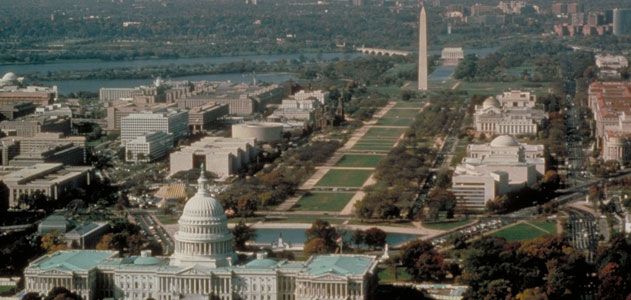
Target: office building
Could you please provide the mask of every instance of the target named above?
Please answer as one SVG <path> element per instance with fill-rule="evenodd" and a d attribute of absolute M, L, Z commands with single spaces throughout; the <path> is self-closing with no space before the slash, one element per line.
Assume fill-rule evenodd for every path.
<path fill-rule="evenodd" d="M 86 161 L 86 138 L 82 136 L 65 136 L 60 133 L 39 133 L 31 137 L 6 137 L 1 139 L 2 160 L 0 165 L 28 166 L 40 163 L 62 163 L 68 165 L 83 165 Z"/>
<path fill-rule="evenodd" d="M 617 36 L 626 36 L 631 35 L 631 9 L 613 9 L 613 34 Z"/>
<path fill-rule="evenodd" d="M 77 293 L 87 300 L 110 298 L 116 299 L 141 300 L 152 298 L 159 300 L 190 299 L 236 299 L 251 300 L 272 299 L 276 300 L 299 299 L 367 299 L 376 289 L 374 277 L 377 263 L 375 256 L 348 254 L 315 255 L 305 261 L 274 260 L 260 254 L 251 262 L 239 263 L 233 247 L 233 236 L 227 226 L 227 219 L 222 206 L 207 190 L 205 178 L 200 177 L 197 192 L 186 204 L 178 223 L 179 229 L 175 236 L 175 253 L 169 258 L 152 257 L 149 251 L 143 251 L 140 256 L 118 257 L 116 251 L 77 250 L 71 251 L 61 251 L 43 256 L 32 262 L 24 271 L 25 292 L 45 294 L 53 287 L 62 286 Z"/>
<path fill-rule="evenodd" d="M 322 105 L 324 105 L 329 96 L 329 92 L 324 91 L 320 90 L 310 91 L 301 90 L 291 96 L 293 99 L 298 100 L 308 100 L 315 99 L 319 101 Z"/>
<path fill-rule="evenodd" d="M 508 135 L 502 135 L 487 144 L 476 145 L 472 144 L 467 146 L 467 154 L 462 163 L 457 166 L 452 179 L 452 190 L 460 207 L 467 210 L 484 210 L 487 202 L 502 194 L 518 190 L 524 187 L 533 185 L 537 182 L 537 178 L 545 173 L 545 160 L 543 156 L 543 145 L 531 145 L 519 143 L 516 139 Z"/>
<path fill-rule="evenodd" d="M 0 131 L 6 136 L 28 137 L 32 137 L 39 133 L 49 132 L 50 133 L 61 133 L 65 135 L 70 135 L 72 126 L 71 118 L 66 117 L 48 116 L 27 116 L 12 120 L 7 120 L 0 122 Z"/>
<path fill-rule="evenodd" d="M 18 78 L 14 73 L 8 72 L 0 80 L 0 106 L 9 105 L 26 102 L 30 102 L 37 106 L 45 106 L 53 103 L 53 102 L 57 97 L 57 87 L 35 86 L 28 85 L 24 86 L 23 78 Z"/>
<path fill-rule="evenodd" d="M 76 249 L 93 249 L 97 244 L 102 236 L 109 231 L 110 228 L 107 222 L 87 222 L 89 223 L 82 224 L 71 230 L 63 234 L 63 239 L 69 248 Z"/>
<path fill-rule="evenodd" d="M 172 134 L 175 141 L 176 141 L 188 134 L 188 112 L 182 110 L 170 109 L 165 112 L 144 112 L 131 114 L 121 119 L 121 142 L 123 145 L 132 140 L 147 133 L 160 131 Z"/>
<path fill-rule="evenodd" d="M 149 162 L 163 157 L 167 155 L 170 149 L 172 149 L 174 145 L 173 135 L 162 131 L 158 131 L 156 132 L 151 132 L 137 137 L 127 142 L 125 146 L 126 161 L 131 162 Z"/>
<path fill-rule="evenodd" d="M 597 146 L 601 151 L 601 155 L 604 160 L 616 160 L 623 164 L 631 162 L 631 82 L 595 82 L 590 85 L 588 92 L 588 96 L 589 106 L 593 113 L 595 124 L 595 134 L 597 142 Z"/>
<path fill-rule="evenodd" d="M 5 175 L 1 178 L 2 184 L 6 187 L 9 192 L 9 207 L 19 207 L 22 203 L 19 202 L 22 195 L 29 195 L 36 191 L 40 191 L 54 201 L 60 198 L 67 192 L 90 184 L 92 167 L 72 166 L 65 166 L 60 163 L 42 163 L 20 169 Z"/>
<path fill-rule="evenodd" d="M 188 112 L 189 120 L 188 122 L 189 130 L 192 134 L 208 131 L 213 125 L 216 125 L 219 121 L 222 118 L 229 114 L 229 104 L 221 104 L 209 103 L 201 106 L 192 107 Z"/>
<path fill-rule="evenodd" d="M 183 148 L 176 152 L 170 154 L 170 176 L 182 171 L 187 171 L 195 168 L 199 168 L 203 164 L 206 170 L 215 174 L 222 179 L 235 174 L 249 163 L 255 159 L 258 153 L 255 139 L 251 138 L 234 138 L 206 137 L 201 140 Z"/>
<path fill-rule="evenodd" d="M 29 102 L 22 102 L 18 103 L 7 104 L 0 106 L 0 121 L 5 120 L 12 120 L 26 116 L 31 114 L 35 112 L 36 107 L 33 103 Z"/>

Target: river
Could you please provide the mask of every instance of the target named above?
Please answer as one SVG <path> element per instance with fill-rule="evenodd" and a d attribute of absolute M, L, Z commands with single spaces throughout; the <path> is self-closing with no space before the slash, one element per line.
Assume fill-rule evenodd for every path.
<path fill-rule="evenodd" d="M 244 60 L 273 62 L 283 60 L 315 59 L 328 61 L 336 59 L 350 59 L 364 55 L 360 53 L 345 53 L 340 52 L 336 53 L 277 54 L 191 58 L 157 59 L 147 59 L 124 61 L 78 60 L 59 61 L 42 64 L 0 64 L 0 75 L 9 72 L 15 72 L 19 77 L 34 73 L 41 73 L 61 71 L 77 71 L 99 69 L 130 68 L 136 68 L 156 66 L 204 64 L 220 64 L 240 61 Z M 39 82 L 46 85 L 57 85 L 60 93 L 65 94 L 73 92 L 84 91 L 98 92 L 100 87 L 132 87 L 151 84 L 152 79 L 91 79 L 87 80 L 71 80 Z M 170 78 L 176 80 L 203 80 L 218 81 L 229 80 L 235 82 L 252 82 L 252 74 L 236 73 L 199 75 Z M 266 73 L 256 75 L 257 81 L 277 83 L 296 78 L 291 73 Z M 498 48 L 481 48 L 479 49 L 465 49 L 465 54 L 475 54 L 484 57 Z M 439 81 L 449 77 L 453 71 L 441 69 L 430 79 Z M 440 54 L 440 50 L 431 50 L 429 55 Z"/>

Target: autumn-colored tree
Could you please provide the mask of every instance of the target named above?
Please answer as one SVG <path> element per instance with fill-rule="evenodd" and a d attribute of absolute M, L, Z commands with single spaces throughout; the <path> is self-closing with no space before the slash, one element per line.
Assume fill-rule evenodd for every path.
<path fill-rule="evenodd" d="M 325 248 L 328 253 L 334 252 L 337 247 L 338 247 L 337 242 L 339 235 L 336 230 L 329 222 L 317 219 L 312 225 L 306 232 L 308 242 L 313 239 L 320 238 L 324 242 Z"/>
<path fill-rule="evenodd" d="M 329 253 L 329 250 L 326 243 L 323 238 L 315 237 L 317 238 L 310 239 L 304 246 L 304 250 L 305 254 L 309 255 L 318 254 L 324 254 Z"/>
<path fill-rule="evenodd" d="M 95 246 L 96 250 L 111 250 L 110 245 L 113 237 L 113 233 L 109 233 L 102 236 L 99 241 Z"/>
<path fill-rule="evenodd" d="M 433 245 L 426 241 L 413 241 L 404 246 L 402 255 L 401 256 L 401 263 L 405 266 L 407 271 L 412 275 L 414 279 L 421 281 L 441 281 L 446 275 L 443 255 L 435 250 Z"/>
<path fill-rule="evenodd" d="M 543 289 L 537 288 L 530 288 L 532 289 L 527 289 L 516 295 L 516 300 L 547 300 L 549 299 L 546 293 L 541 290 Z"/>
<path fill-rule="evenodd" d="M 48 252 L 48 253 L 52 253 L 60 250 L 64 250 L 68 248 L 63 239 L 63 235 L 58 231 L 53 231 L 45 234 L 41 239 L 41 248 Z"/>

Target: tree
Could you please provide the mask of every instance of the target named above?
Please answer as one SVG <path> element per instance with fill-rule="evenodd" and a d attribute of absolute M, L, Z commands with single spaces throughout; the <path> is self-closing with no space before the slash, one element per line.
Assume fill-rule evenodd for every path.
<path fill-rule="evenodd" d="M 99 241 L 95 247 L 96 250 L 111 250 L 110 245 L 113 237 L 113 233 L 109 233 L 102 236 Z"/>
<path fill-rule="evenodd" d="M 68 248 L 63 239 L 62 234 L 58 231 L 52 231 L 42 236 L 41 241 L 41 246 L 46 252 L 51 253 L 61 250 L 64 250 Z"/>
<path fill-rule="evenodd" d="M 235 249 L 242 251 L 247 250 L 246 242 L 252 240 L 256 237 L 256 233 L 254 229 L 249 226 L 242 220 L 233 228 L 232 232 L 234 237 L 234 241 Z"/>
<path fill-rule="evenodd" d="M 322 240 L 328 253 L 334 252 L 337 247 L 337 239 L 340 237 L 336 230 L 329 222 L 317 219 L 307 231 L 306 229 L 307 241 L 318 238 Z"/>
<path fill-rule="evenodd" d="M 386 238 L 387 234 L 382 230 L 378 228 L 374 227 L 368 229 L 363 233 L 365 234 L 364 238 L 365 244 L 373 248 L 382 247 L 384 246 L 386 242 Z"/>
<path fill-rule="evenodd" d="M 443 256 L 435 250 L 433 245 L 426 241 L 413 241 L 403 247 L 403 252 L 401 256 L 401 262 L 406 268 L 407 272 L 411 274 L 414 279 L 420 281 L 441 281 L 445 276 L 445 268 Z"/>
<path fill-rule="evenodd" d="M 30 292 L 26 294 L 22 297 L 22 300 L 42 300 L 42 298 L 38 293 L 32 292 Z"/>
<path fill-rule="evenodd" d="M 44 299 L 45 300 L 82 300 L 81 296 L 77 295 L 77 294 L 72 292 L 65 287 L 55 287 L 50 290 L 48 294 Z"/>
<path fill-rule="evenodd" d="M 430 210 L 434 212 L 432 215 L 436 220 L 438 211 L 443 210 L 447 211 L 447 218 L 453 218 L 454 213 L 456 205 L 456 198 L 453 192 L 443 188 L 435 188 L 430 191 L 428 198 L 428 203 Z"/>
<path fill-rule="evenodd" d="M 354 245 L 355 244 L 357 248 L 358 247 L 365 242 L 365 232 L 359 229 L 358 229 L 354 231 L 352 236 L 351 239 Z"/>
<path fill-rule="evenodd" d="M 305 245 L 303 251 L 308 255 L 319 254 L 323 254 L 330 253 L 329 249 L 325 240 L 321 238 L 317 237 L 315 238 L 309 239 Z"/>

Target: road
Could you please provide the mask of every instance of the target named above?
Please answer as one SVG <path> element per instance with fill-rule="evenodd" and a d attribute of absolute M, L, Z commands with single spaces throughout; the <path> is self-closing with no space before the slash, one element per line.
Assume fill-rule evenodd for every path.
<path fill-rule="evenodd" d="M 155 220 L 153 215 L 143 212 L 133 212 L 132 216 L 137 224 L 144 230 L 146 236 L 150 239 L 155 240 L 161 244 L 163 249 L 163 255 L 167 255 L 172 253 L 174 249 L 174 243 L 173 241 L 165 229 Z"/>
<path fill-rule="evenodd" d="M 586 252 L 586 257 L 588 261 L 592 262 L 595 256 L 601 234 L 600 234 L 598 221 L 595 216 L 588 212 L 574 208 L 567 208 L 566 211 L 569 215 L 565 233 L 566 236 L 574 248 Z"/>

